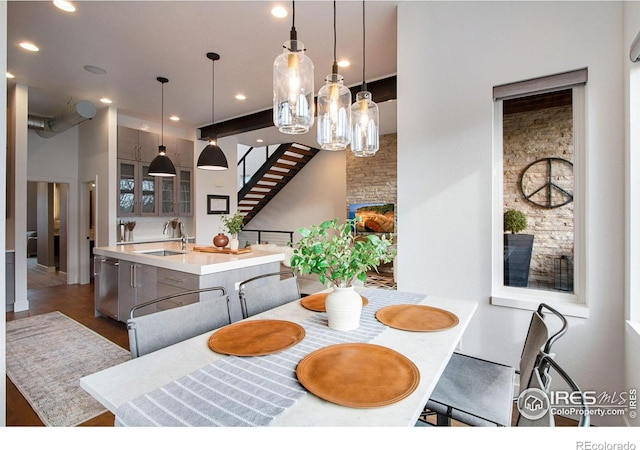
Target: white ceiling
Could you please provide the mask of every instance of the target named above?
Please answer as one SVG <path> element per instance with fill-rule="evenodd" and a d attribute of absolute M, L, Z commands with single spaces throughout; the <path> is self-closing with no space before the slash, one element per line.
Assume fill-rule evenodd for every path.
<path fill-rule="evenodd" d="M 155 79 L 162 75 L 170 80 L 164 87 L 165 125 L 187 128 L 200 127 L 211 123 L 212 62 L 206 56 L 207 52 L 218 52 L 222 58 L 215 63 L 215 118 L 216 122 L 271 108 L 272 98 L 272 68 L 275 57 L 281 52 L 292 25 L 291 2 L 251 1 L 76 1 L 77 12 L 66 13 L 54 7 L 51 1 L 9 1 L 7 9 L 7 69 L 16 76 L 8 84 L 19 83 L 29 85 L 29 113 L 50 118 L 61 112 L 66 105 L 81 100 L 88 100 L 99 108 L 106 107 L 98 100 L 105 95 L 113 100 L 119 114 L 159 123 L 161 114 L 161 84 Z M 295 27 L 315 67 L 315 89 L 317 93 L 330 71 L 333 58 L 333 1 L 297 1 Z M 396 74 L 396 1 L 367 1 L 366 6 L 366 80 L 370 81 Z M 362 1 L 337 1 L 337 57 L 350 59 L 352 66 L 340 70 L 347 86 L 358 86 L 362 81 Z M 381 119 L 391 116 L 382 132 L 395 132 L 395 101 L 381 106 Z M 290 10 L 286 19 L 275 19 L 270 13 L 272 7 L 279 4 Z M 32 54 L 17 46 L 24 39 L 39 45 L 40 51 Z M 104 75 L 95 75 L 83 69 L 85 65 L 99 66 L 108 72 Z M 172 113 L 182 118 L 178 124 L 167 120 Z M 247 100 L 240 102 L 233 97 L 238 93 L 246 94 Z"/>

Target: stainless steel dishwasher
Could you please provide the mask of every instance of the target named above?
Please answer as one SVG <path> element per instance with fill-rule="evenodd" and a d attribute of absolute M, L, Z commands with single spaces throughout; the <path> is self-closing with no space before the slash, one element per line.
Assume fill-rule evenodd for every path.
<path fill-rule="evenodd" d="M 94 256 L 94 291 L 95 313 L 96 317 L 103 315 L 118 320 L 118 272 L 119 260 L 100 256 Z"/>

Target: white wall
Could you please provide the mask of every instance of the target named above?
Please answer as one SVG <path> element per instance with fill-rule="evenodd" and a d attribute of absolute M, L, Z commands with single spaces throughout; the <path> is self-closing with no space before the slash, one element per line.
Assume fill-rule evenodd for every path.
<path fill-rule="evenodd" d="M 9 104 L 10 116 L 10 141 L 8 145 L 12 148 L 13 159 L 10 163 L 10 169 L 13 173 L 11 188 L 14 192 L 9 209 L 9 216 L 7 222 L 8 245 L 15 250 L 15 296 L 14 311 L 16 312 L 28 310 L 27 289 L 26 247 L 25 242 L 26 233 L 27 167 L 28 139 L 27 127 L 28 107 L 28 87 L 17 83 L 11 93 Z"/>
<path fill-rule="evenodd" d="M 269 204 L 248 223 L 246 228 L 251 229 L 294 231 L 293 243 L 300 239 L 298 228 L 321 223 L 326 220 L 336 218 L 340 221 L 344 221 L 347 216 L 346 191 L 346 152 L 340 152 L 320 151 L 269 203 Z"/>
<path fill-rule="evenodd" d="M 114 107 L 100 109 L 91 121 L 87 121 L 79 126 L 78 139 L 79 157 L 78 170 L 80 182 L 88 182 L 97 180 L 95 194 L 97 209 L 95 236 L 95 246 L 101 246 L 116 245 L 116 204 L 117 170 L 116 161 L 117 131 L 117 115 Z"/>
<path fill-rule="evenodd" d="M 347 217 L 346 204 L 346 152 L 335 152 L 321 151 L 269 203 L 267 207 L 251 220 L 246 227 L 250 229 L 262 229 L 292 231 L 333 218 L 343 220 Z M 229 171 L 215 171 L 195 170 L 196 194 L 195 204 L 196 210 L 196 241 L 198 245 L 211 246 L 213 237 L 219 232 L 224 232 L 219 215 L 207 215 L 206 198 L 208 194 L 230 196 L 230 215 L 237 211 L 237 140 L 233 137 L 219 139 L 218 145 L 223 149 L 229 164 Z M 207 143 L 202 141 L 196 141 L 195 161 Z M 294 233 L 294 242 L 299 239 L 299 234 Z"/>
<path fill-rule="evenodd" d="M 398 210 L 402 211 L 399 232 L 398 265 L 398 287 L 403 290 L 479 301 L 479 308 L 462 343 L 463 352 L 512 365 L 517 364 L 531 312 L 491 305 L 492 163 L 492 86 L 586 67 L 590 70 L 587 88 L 587 243 L 588 273 L 587 290 L 590 319 L 570 318 L 570 330 L 557 344 L 558 360 L 583 388 L 619 393 L 623 385 L 623 272 L 624 190 L 621 182 L 624 176 L 622 40 L 622 2 L 402 2 L 398 9 Z M 621 420 L 593 418 L 595 424 L 621 424 Z"/>
<path fill-rule="evenodd" d="M 33 130 L 28 130 L 27 177 L 27 181 L 38 181 L 54 183 L 65 183 L 69 185 L 68 196 L 67 236 L 69 236 L 67 248 L 67 284 L 75 284 L 79 282 L 79 255 L 78 248 L 79 242 L 77 238 L 79 234 L 78 223 L 78 188 L 78 127 L 74 127 L 64 132 L 48 138 L 42 138 Z"/>
<path fill-rule="evenodd" d="M 42 138 L 33 130 L 28 130 L 28 161 L 27 176 L 29 181 L 38 181 L 67 182 L 76 181 L 78 176 L 78 131 L 79 127 L 76 126 L 62 133 L 53 136 L 49 138 Z"/>
<path fill-rule="evenodd" d="M 639 388 L 640 384 L 640 328 L 640 279 L 640 247 L 638 243 L 640 239 L 640 178 L 640 159 L 638 153 L 640 146 L 640 128 L 636 125 L 640 119 L 640 63 L 632 63 L 627 53 L 633 41 L 640 30 L 640 2 L 626 2 L 624 8 L 625 92 L 626 106 L 625 110 L 626 114 L 625 121 L 627 128 L 626 139 L 626 202 L 625 206 L 626 214 L 626 245 L 625 272 L 626 282 L 625 303 L 627 308 L 625 317 L 629 320 L 635 322 L 635 326 L 628 324 L 625 329 L 625 389 Z M 627 421 L 635 426 L 640 426 L 640 418 L 635 418 Z"/>
<path fill-rule="evenodd" d="M 228 161 L 229 169 L 224 171 L 213 171 L 194 169 L 195 189 L 194 209 L 195 229 L 195 241 L 197 245 L 206 246 L 212 246 L 213 237 L 218 233 L 224 231 L 219 215 L 207 214 L 207 195 L 228 195 L 230 199 L 230 214 L 234 213 L 237 209 L 237 137 L 230 136 L 218 140 L 218 145 L 223 151 Z M 202 150 L 209 142 L 197 140 L 195 146 L 194 161 L 196 162 Z"/>

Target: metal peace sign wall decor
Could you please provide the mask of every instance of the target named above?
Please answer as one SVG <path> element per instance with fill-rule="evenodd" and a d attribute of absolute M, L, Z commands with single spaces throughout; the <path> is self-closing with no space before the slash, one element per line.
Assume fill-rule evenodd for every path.
<path fill-rule="evenodd" d="M 520 180 L 520 188 L 524 198 L 533 204 L 541 207 L 550 209 L 559 207 L 567 204 L 573 201 L 573 166 L 572 162 L 558 157 L 548 157 L 537 160 L 530 164 L 523 170 Z"/>

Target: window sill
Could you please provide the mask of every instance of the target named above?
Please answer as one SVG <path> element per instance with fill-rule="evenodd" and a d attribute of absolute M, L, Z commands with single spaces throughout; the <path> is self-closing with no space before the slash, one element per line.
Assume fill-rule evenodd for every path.
<path fill-rule="evenodd" d="M 586 304 L 577 301 L 576 296 L 572 294 L 554 294 L 536 290 L 530 293 L 525 289 L 514 289 L 514 292 L 500 292 L 492 295 L 491 300 L 492 305 L 535 311 L 538 307 L 540 303 L 544 303 L 555 309 L 564 315 L 572 317 L 585 318 L 589 318 L 589 310 Z M 515 292 L 516 291 L 525 291 L 523 292 Z"/>

